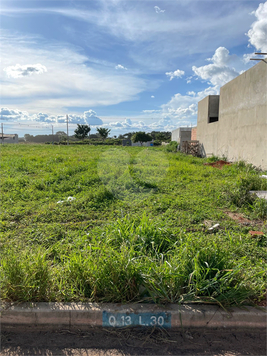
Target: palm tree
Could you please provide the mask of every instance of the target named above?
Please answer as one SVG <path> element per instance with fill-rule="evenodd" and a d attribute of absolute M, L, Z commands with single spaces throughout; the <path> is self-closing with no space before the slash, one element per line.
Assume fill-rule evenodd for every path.
<path fill-rule="evenodd" d="M 111 129 L 101 127 L 96 129 L 99 135 L 102 137 L 103 141 L 107 138 L 109 133 L 110 133 Z"/>
<path fill-rule="evenodd" d="M 90 126 L 87 125 L 83 125 L 77 124 L 77 127 L 75 131 L 74 130 L 75 136 L 76 138 L 84 140 L 87 137 L 91 130 Z"/>

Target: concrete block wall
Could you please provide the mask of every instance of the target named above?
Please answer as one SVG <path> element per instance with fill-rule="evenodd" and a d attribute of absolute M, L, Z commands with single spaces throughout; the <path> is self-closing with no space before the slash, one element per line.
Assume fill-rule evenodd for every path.
<path fill-rule="evenodd" d="M 180 147 L 184 141 L 190 141 L 191 139 L 191 132 L 192 128 L 188 127 L 181 127 L 177 129 L 172 131 L 171 140 L 171 141 L 175 141 L 179 143 L 180 143 Z"/>
<path fill-rule="evenodd" d="M 219 110 L 218 121 L 209 123 L 210 111 L 215 102 L 214 96 L 209 96 L 200 101 L 198 105 L 197 138 L 203 146 L 204 151 L 207 156 L 212 155 L 222 156 L 225 155 L 229 160 L 234 161 L 243 160 L 263 169 L 267 169 L 267 63 L 262 61 L 254 66 L 250 69 L 228 83 L 221 88 L 218 103 Z"/>
<path fill-rule="evenodd" d="M 181 142 L 180 141 L 180 128 L 176 128 L 178 129 L 173 130 L 171 136 L 171 141 Z"/>
<path fill-rule="evenodd" d="M 2 141 L 2 136 L 0 132 L 0 143 L 1 145 L 3 141 L 4 144 L 12 144 L 20 142 L 18 140 L 18 135 L 16 134 L 3 134 L 3 139 Z"/>
<path fill-rule="evenodd" d="M 142 147 L 140 146 L 144 147 L 148 147 L 152 145 L 153 145 L 153 139 L 152 141 L 144 142 L 141 144 L 141 142 L 135 142 L 137 143 L 132 142 L 131 145 L 131 146 L 135 146 Z"/>

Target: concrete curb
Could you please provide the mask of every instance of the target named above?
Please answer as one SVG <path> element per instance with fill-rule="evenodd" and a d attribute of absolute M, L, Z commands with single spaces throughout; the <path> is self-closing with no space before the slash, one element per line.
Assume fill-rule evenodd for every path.
<path fill-rule="evenodd" d="M 15 305 L 9 304 L 3 304 L 1 312 L 1 323 L 2 327 L 9 326 L 40 326 L 56 328 L 65 327 L 71 328 L 106 327 L 141 326 L 157 326 L 168 327 L 173 329 L 186 328 L 241 328 L 266 328 L 266 307 L 256 308 L 252 307 L 236 308 L 231 308 L 226 311 L 217 306 L 211 305 L 186 304 L 182 305 L 173 304 L 165 306 L 150 304 L 108 304 L 86 303 L 24 303 Z"/>

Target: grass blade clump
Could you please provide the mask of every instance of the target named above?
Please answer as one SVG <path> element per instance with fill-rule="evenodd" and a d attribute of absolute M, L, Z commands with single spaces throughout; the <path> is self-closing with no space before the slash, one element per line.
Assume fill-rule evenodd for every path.
<path fill-rule="evenodd" d="M 52 283 L 52 277 L 50 271 L 50 264 L 46 257 L 46 253 L 40 250 L 31 251 L 27 250 L 19 254 L 10 248 L 2 258 L 1 265 L 2 263 L 1 274 L 1 295 L 4 300 L 13 301 L 50 301 L 50 290 Z"/>
<path fill-rule="evenodd" d="M 175 235 L 166 226 L 164 222 L 158 221 L 156 222 L 145 214 L 140 218 L 133 218 L 128 215 L 121 219 L 119 219 L 113 224 L 107 228 L 107 237 L 108 243 L 117 248 L 123 244 L 134 249 L 136 251 L 136 255 L 148 254 L 149 253 L 155 254 L 165 252 L 171 249 L 176 240 Z"/>

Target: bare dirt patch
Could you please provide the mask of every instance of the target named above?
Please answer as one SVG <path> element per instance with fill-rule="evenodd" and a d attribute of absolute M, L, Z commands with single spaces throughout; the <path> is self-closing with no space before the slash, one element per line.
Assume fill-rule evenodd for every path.
<path fill-rule="evenodd" d="M 241 224 L 246 225 L 250 225 L 254 223 L 250 220 L 249 220 L 242 215 L 244 214 L 239 213 L 235 213 L 227 211 L 224 213 L 229 216 L 232 219 L 236 221 Z"/>
<path fill-rule="evenodd" d="M 233 220 L 237 222 L 239 224 L 245 226 L 250 226 L 254 228 L 252 229 L 257 229 L 261 230 L 265 225 L 266 223 L 262 220 L 258 219 L 254 220 L 250 220 L 244 217 L 245 216 L 241 213 L 226 211 L 224 211 L 225 214 Z"/>
<path fill-rule="evenodd" d="M 226 165 L 231 165 L 231 162 L 229 162 L 222 160 L 218 160 L 218 161 L 210 163 L 204 163 L 204 165 L 209 166 L 211 166 L 215 168 L 221 169 Z"/>
<path fill-rule="evenodd" d="M 52 331 L 38 330 L 32 326 L 27 329 L 14 329 L 4 330 L 2 336 L 2 349 L 1 355 L 5 356 L 30 355 L 43 355 L 56 356 L 60 355 L 77 356 L 83 356 L 88 355 L 92 356 L 153 355 L 214 355 L 212 356 L 227 355 L 256 355 L 258 356 L 266 354 L 266 334 L 265 330 L 230 330 L 220 329 L 216 330 L 198 329 L 193 329 L 181 331 L 169 331 L 157 329 L 112 329 L 88 328 L 88 331 L 74 330 L 60 330 Z"/>

